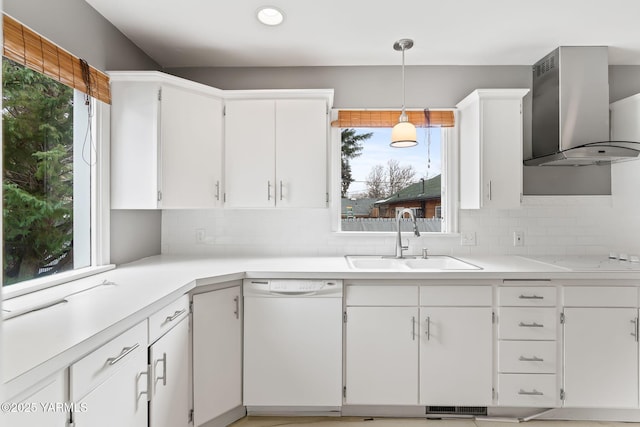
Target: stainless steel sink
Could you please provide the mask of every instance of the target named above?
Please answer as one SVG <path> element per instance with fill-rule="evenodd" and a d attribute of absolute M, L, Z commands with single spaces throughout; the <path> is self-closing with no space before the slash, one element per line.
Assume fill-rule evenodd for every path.
<path fill-rule="evenodd" d="M 354 269 L 386 270 L 407 271 L 437 271 L 460 270 L 479 270 L 482 268 L 451 256 L 441 255 L 432 255 L 427 258 L 413 257 L 396 258 L 389 256 L 348 256 L 345 257 L 350 267 Z"/>

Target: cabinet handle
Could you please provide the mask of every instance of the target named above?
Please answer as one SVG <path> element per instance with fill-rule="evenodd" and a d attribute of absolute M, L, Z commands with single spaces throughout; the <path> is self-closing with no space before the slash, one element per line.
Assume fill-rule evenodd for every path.
<path fill-rule="evenodd" d="M 542 362 L 545 360 L 541 358 L 539 358 L 536 356 L 534 356 L 530 358 L 524 356 L 520 356 L 519 359 L 519 361 L 528 362 Z"/>
<path fill-rule="evenodd" d="M 271 199 L 271 184 L 269 180 L 267 183 L 267 187 L 268 201 L 272 200 Z"/>
<path fill-rule="evenodd" d="M 176 319 L 186 312 L 186 309 L 182 309 L 182 310 L 177 311 L 176 310 L 172 316 L 167 316 L 165 320 L 165 323 L 174 321 Z"/>
<path fill-rule="evenodd" d="M 537 300 L 543 300 L 544 298 L 543 296 L 533 295 L 525 295 L 521 294 L 518 298 L 520 299 Z"/>
<path fill-rule="evenodd" d="M 412 316 L 412 339 L 414 342 L 416 338 L 415 329 L 415 316 Z"/>
<path fill-rule="evenodd" d="M 541 392 L 534 389 L 531 391 L 526 391 L 522 389 L 520 389 L 518 393 L 520 395 L 538 396 L 542 396 L 545 394 Z"/>
<path fill-rule="evenodd" d="M 239 320 L 239 296 L 235 296 L 234 298 L 235 306 L 234 314 L 237 320 L 238 318 Z"/>
<path fill-rule="evenodd" d="M 429 315 L 426 319 L 426 325 L 427 323 L 426 332 L 427 339 L 429 342 L 430 338 L 430 318 Z"/>
<path fill-rule="evenodd" d="M 492 182 L 490 179 L 489 184 L 489 201 L 493 200 L 492 199 Z"/>
<path fill-rule="evenodd" d="M 630 320 L 632 321 L 630 322 L 634 324 L 634 329 L 631 333 L 630 335 L 634 337 L 636 342 L 640 341 L 639 340 L 639 335 L 638 331 L 639 325 L 638 318 L 637 318 Z"/>
<path fill-rule="evenodd" d="M 147 367 L 147 371 L 140 372 L 137 377 L 136 388 L 138 390 L 140 378 L 144 375 L 146 378 L 146 389 L 143 391 L 139 391 L 137 394 L 137 400 L 144 395 L 148 395 L 146 401 L 151 401 L 149 391 L 150 389 L 149 372 L 148 372 L 150 368 L 148 364 Z"/>
<path fill-rule="evenodd" d="M 158 363 L 162 362 L 163 364 L 163 372 L 162 376 L 158 377 L 155 378 L 155 382 L 157 383 L 157 381 L 162 380 L 163 387 L 164 386 L 166 386 L 167 380 L 167 358 L 166 353 L 167 352 L 163 353 L 163 358 L 161 359 L 156 360 L 154 367 L 154 370 Z"/>
<path fill-rule="evenodd" d="M 106 362 L 111 366 L 115 365 L 116 364 L 125 357 L 139 347 L 139 342 L 134 345 L 129 347 L 124 347 L 121 352 L 118 356 L 114 357 L 107 358 Z"/>
<path fill-rule="evenodd" d="M 280 180 L 280 187 L 279 189 L 280 193 L 280 197 L 279 198 L 281 202 L 283 199 L 283 182 L 284 181 Z"/>
<path fill-rule="evenodd" d="M 215 187 L 216 189 L 215 197 L 219 202 L 220 198 L 220 185 L 219 181 L 216 181 Z"/>
<path fill-rule="evenodd" d="M 543 324 L 539 324 L 535 322 L 529 323 L 520 322 L 519 325 L 521 327 L 530 327 L 541 328 L 545 326 Z"/>

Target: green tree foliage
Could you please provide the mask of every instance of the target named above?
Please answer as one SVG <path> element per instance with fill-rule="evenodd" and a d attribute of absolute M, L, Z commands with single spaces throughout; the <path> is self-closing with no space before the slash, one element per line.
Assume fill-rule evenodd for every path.
<path fill-rule="evenodd" d="M 45 76 L 3 58 L 3 128 L 4 162 L 3 180 L 4 280 L 5 285 L 72 268 L 73 226 L 73 90 Z"/>
<path fill-rule="evenodd" d="M 342 180 L 341 187 L 341 197 L 346 197 L 350 184 L 354 181 L 351 170 L 350 160 L 361 155 L 361 152 L 363 148 L 362 143 L 370 138 L 374 133 L 362 133 L 358 134 L 355 129 L 348 128 L 342 130 L 341 135 L 341 154 L 341 167 L 342 172 L 341 176 Z"/>

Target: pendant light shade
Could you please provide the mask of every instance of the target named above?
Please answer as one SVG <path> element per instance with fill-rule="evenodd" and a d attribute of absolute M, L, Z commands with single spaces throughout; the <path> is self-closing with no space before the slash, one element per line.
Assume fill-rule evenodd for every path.
<path fill-rule="evenodd" d="M 394 49 L 398 51 L 402 51 L 402 90 L 403 94 L 402 111 L 398 123 L 392 128 L 391 143 L 390 142 L 391 147 L 402 148 L 411 147 L 417 145 L 417 134 L 415 126 L 409 122 L 405 110 L 405 60 L 404 56 L 405 50 L 410 49 L 413 45 L 413 40 L 409 39 L 402 39 L 394 43 Z"/>
<path fill-rule="evenodd" d="M 417 136 L 416 127 L 412 123 L 407 120 L 405 115 L 405 121 L 403 121 L 401 115 L 400 121 L 392 128 L 391 141 L 391 147 L 402 148 L 411 147 L 417 145 Z"/>

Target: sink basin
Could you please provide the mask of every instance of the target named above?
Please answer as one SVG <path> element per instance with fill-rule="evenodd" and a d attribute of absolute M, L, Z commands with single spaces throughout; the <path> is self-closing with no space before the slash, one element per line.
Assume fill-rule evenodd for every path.
<path fill-rule="evenodd" d="M 478 270 L 482 268 L 450 256 L 440 255 L 432 255 L 425 259 L 411 256 L 400 259 L 388 256 L 345 256 L 350 267 L 354 269 L 393 270 L 405 271 L 409 270 L 432 271 L 457 270 Z"/>

